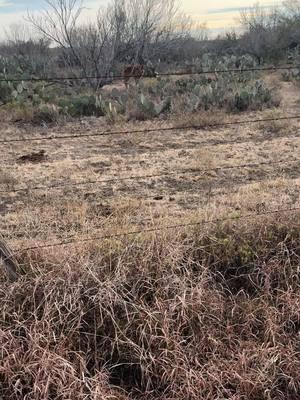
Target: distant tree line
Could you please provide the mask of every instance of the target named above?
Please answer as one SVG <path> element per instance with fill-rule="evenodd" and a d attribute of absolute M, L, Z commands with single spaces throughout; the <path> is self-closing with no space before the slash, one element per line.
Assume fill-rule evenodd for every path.
<path fill-rule="evenodd" d="M 288 57 L 299 51 L 300 41 L 300 0 L 287 0 L 280 6 L 276 6 L 272 8 L 262 8 L 257 4 L 241 13 L 240 21 L 244 32 L 239 41 L 239 46 L 248 53 L 256 57 L 259 64 L 265 61 L 277 62 Z"/>
<path fill-rule="evenodd" d="M 57 67 L 66 71 L 69 76 L 103 76 L 109 78 L 112 71 L 117 72 L 120 64 L 143 64 L 168 60 L 179 57 L 180 51 L 192 38 L 193 22 L 177 6 L 175 0 L 114 0 L 104 9 L 99 10 L 95 22 L 83 23 L 81 17 L 84 10 L 81 0 L 44 0 L 48 7 L 39 14 L 31 14 L 27 15 L 27 21 L 32 28 L 30 36 L 26 31 L 16 32 L 15 28 L 9 33 L 7 42 L 0 50 L 2 60 L 7 59 L 21 71 L 32 73 L 51 71 Z M 102 80 L 88 79 L 91 85 L 99 87 L 103 84 Z"/>
<path fill-rule="evenodd" d="M 195 26 L 194 22 L 181 11 L 175 0 L 112 0 L 106 8 L 98 11 L 96 21 L 85 23 L 81 19 L 84 9 L 81 0 L 44 0 L 47 6 L 45 10 L 37 14 L 28 14 L 26 24 L 11 27 L 7 35 L 7 41 L 0 46 L 0 73 L 7 75 L 17 74 L 26 76 L 31 75 L 39 75 L 64 74 L 75 77 L 82 76 L 91 77 L 86 80 L 92 87 L 97 88 L 108 82 L 112 74 L 119 74 L 124 64 L 144 64 L 163 65 L 178 64 L 187 65 L 209 52 L 216 56 L 249 54 L 256 58 L 258 65 L 267 62 L 276 63 L 291 57 L 298 52 L 300 43 L 300 0 L 287 0 L 280 7 L 264 8 L 257 4 L 243 11 L 240 16 L 241 34 L 231 31 L 220 37 L 208 40 L 206 25 Z M 93 79 L 94 76 L 102 76 L 106 79 Z"/>

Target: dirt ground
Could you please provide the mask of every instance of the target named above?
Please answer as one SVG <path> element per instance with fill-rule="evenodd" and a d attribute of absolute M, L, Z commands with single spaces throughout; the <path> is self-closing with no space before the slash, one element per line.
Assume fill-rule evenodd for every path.
<path fill-rule="evenodd" d="M 15 124 L 7 119 L 1 123 L 0 132 L 1 139 L 60 136 L 74 134 L 99 133 L 109 130 L 131 130 L 157 128 L 156 133 L 120 135 L 1 144 L 0 189 L 0 232 L 16 248 L 43 243 L 67 237 L 84 238 L 92 235 L 122 232 L 139 227 L 159 226 L 172 223 L 212 219 L 224 216 L 236 216 L 268 210 L 300 206 L 299 192 L 300 184 L 300 138 L 299 134 L 300 120 L 250 124 L 216 129 L 160 131 L 163 127 L 180 125 L 181 120 L 159 120 L 109 125 L 101 118 L 85 118 L 67 124 L 50 127 L 37 127 Z M 214 114 L 214 121 L 250 119 L 297 115 L 299 111 L 300 93 L 294 83 L 280 82 L 275 74 L 267 78 L 279 87 L 282 98 L 280 109 L 234 115 Z M 19 157 L 43 151 L 45 156 L 36 162 L 18 162 Z M 229 169 L 227 167 L 267 162 L 271 164 Z M 113 179 L 109 182 L 86 184 L 81 181 L 95 181 Z M 136 178 L 140 175 L 166 175 L 152 178 Z M 61 184 L 58 188 L 46 189 L 45 186 Z M 208 116 L 198 115 L 199 123 Z M 20 188 L 30 188 L 24 191 L 10 192 Z M 43 187 L 37 190 L 29 189 L 36 186 Z M 187 124 L 189 120 L 185 115 L 184 119 Z M 222 166 L 226 169 L 213 170 Z M 123 179 L 132 176 L 136 179 Z"/>

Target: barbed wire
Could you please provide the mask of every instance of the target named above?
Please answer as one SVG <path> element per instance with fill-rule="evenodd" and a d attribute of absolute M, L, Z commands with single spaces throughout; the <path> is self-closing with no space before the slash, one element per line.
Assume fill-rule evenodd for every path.
<path fill-rule="evenodd" d="M 248 163 L 237 165 L 233 165 L 209 168 L 202 169 L 200 168 L 195 168 L 187 170 L 163 172 L 162 173 L 139 175 L 134 175 L 126 177 L 112 178 L 103 179 L 99 180 L 87 180 L 76 182 L 63 182 L 50 185 L 38 186 L 29 186 L 24 188 L 20 188 L 8 190 L 1 190 L 0 193 L 3 194 L 8 194 L 22 192 L 41 190 L 45 190 L 61 188 L 66 187 L 76 187 L 84 185 L 107 183 L 113 183 L 125 181 L 130 180 L 140 180 L 157 178 L 169 176 L 173 176 L 191 174 L 203 173 L 212 172 L 216 172 L 224 170 L 241 169 L 250 168 L 257 168 L 261 166 L 281 164 L 293 162 L 299 162 L 300 160 L 284 160 L 268 161 L 257 163 Z"/>
<path fill-rule="evenodd" d="M 257 137 L 254 141 L 254 137 L 249 137 L 249 139 L 245 140 L 238 138 L 231 140 L 222 140 L 224 141 L 213 139 L 213 138 L 199 143 L 201 146 L 201 150 L 215 146 L 220 146 L 232 144 L 241 145 L 249 143 L 262 143 L 271 141 L 269 138 L 265 139 L 261 137 Z M 196 150 L 200 149 L 200 147 L 195 147 L 195 145 L 189 145 L 191 146 L 166 147 L 155 149 L 150 148 L 146 151 L 138 153 L 139 157 L 159 154 L 165 151 Z M 18 159 L 22 157 L 21 153 L 15 157 L 17 158 L 3 159 L 0 165 L 0 168 L 11 168 L 12 164 L 16 164 L 23 165 L 27 162 L 22 162 Z M 97 158 L 100 163 L 99 156 L 95 156 L 91 157 L 85 157 L 75 158 L 68 160 L 72 163 L 97 162 Z M 63 162 L 62 158 L 50 161 L 46 159 L 39 162 L 32 162 L 28 161 L 28 164 L 33 165 L 41 165 L 46 161 L 48 166 L 53 164 Z M 128 172 L 128 168 L 118 169 L 111 169 L 107 167 L 103 167 L 104 171 L 109 170 L 109 172 Z M 300 136 L 296 135 L 284 136 L 284 138 L 296 139 L 300 139 Z M 139 163 L 145 160 L 138 160 Z M 118 150 L 115 152 L 119 154 Z M 276 137 L 280 138 L 281 136 Z M 113 152 L 110 154 L 114 154 Z M 127 156 L 125 159 L 127 160 Z"/>
<path fill-rule="evenodd" d="M 232 217 L 227 217 L 201 221 L 146 228 L 114 234 L 110 234 L 80 239 L 64 240 L 20 249 L 16 252 L 22 252 L 64 246 L 79 243 L 85 243 L 100 240 L 115 239 L 128 236 L 137 235 L 145 233 L 152 233 L 166 230 L 179 229 L 236 220 L 247 219 L 276 214 L 299 211 L 300 207 L 267 210 L 263 212 L 255 213 Z M 118 135 L 140 134 L 192 130 L 200 130 L 204 129 L 256 123 L 262 123 L 279 121 L 296 120 L 300 119 L 300 115 L 293 116 L 226 122 L 198 125 L 193 124 L 184 126 L 120 131 L 109 131 L 72 135 L 55 136 L 0 140 L 0 144 L 41 141 L 74 139 L 92 137 Z M 233 169 L 254 168 L 264 165 L 282 164 L 291 162 L 285 160 L 272 161 L 219 167 L 203 169 L 195 169 L 137 176 L 135 175 L 118 178 L 110 178 L 99 180 L 64 183 L 58 183 L 46 186 L 37 186 L 15 189 L 7 191 L 0 191 L 0 193 L 14 193 L 26 191 L 55 189 L 60 187 L 79 186 L 90 184 L 121 182 L 119 181 L 149 179 L 168 176 L 191 174 Z M 239 73 L 259 71 L 291 70 L 299 68 L 299 66 L 279 66 L 277 67 L 254 68 L 238 69 L 216 70 L 193 72 L 183 72 L 163 73 L 159 76 L 177 76 L 230 73 Z M 120 75 L 111 77 L 92 76 L 78 77 L 54 77 L 24 78 L 0 79 L 0 82 L 24 82 L 28 81 L 37 82 L 41 81 L 50 82 L 71 80 L 104 79 L 112 80 L 125 78 Z M 137 78 L 136 74 L 125 77 L 128 78 Z M 144 75 L 138 78 L 151 78 L 151 76 Z M 292 162 L 297 162 L 300 160 L 294 160 Z"/>
<path fill-rule="evenodd" d="M 187 196 L 195 196 L 205 200 L 204 203 L 208 204 L 208 202 L 220 196 L 239 193 L 238 191 L 249 187 L 249 183 L 242 182 L 244 183 L 235 184 L 228 190 L 224 190 L 224 185 L 212 185 L 208 187 L 204 194 L 204 199 L 203 194 L 199 197 L 199 193 L 195 193 L 195 189 L 180 191 L 173 193 L 160 192 L 159 194 L 146 195 L 131 197 L 130 196 L 122 197 L 122 202 L 127 201 L 143 201 L 156 202 L 165 200 L 169 202 L 174 202 L 180 198 L 183 198 Z M 5 224 L 0 229 L 2 237 L 9 236 L 9 238 L 14 239 L 24 238 L 28 233 L 28 229 L 36 235 L 46 234 L 47 230 L 46 227 L 38 229 L 36 226 L 32 225 L 27 226 L 25 230 L 15 230 L 16 226 L 17 225 Z M 108 220 L 114 215 L 109 214 L 105 217 L 108 218 L 100 224 L 92 225 L 93 229 L 102 229 L 106 225 Z M 60 226 L 55 225 L 55 230 L 51 229 L 51 233 L 61 235 L 65 228 L 64 224 Z M 65 236 L 64 239 L 70 239 L 75 237 L 79 234 L 88 234 L 84 231 L 88 228 L 83 226 L 84 229 L 71 235 Z M 261 182 L 261 180 L 251 180 L 251 186 Z M 84 199 L 89 201 L 87 203 L 93 204 L 89 197 Z M 93 195 L 98 192 L 90 194 Z M 110 200 L 112 198 L 108 196 Z M 105 203 L 103 207 L 106 207 Z M 11 233 L 8 232 L 10 229 Z"/>
<path fill-rule="evenodd" d="M 201 146 L 201 150 L 215 146 L 220 146 L 232 144 L 241 145 L 249 143 L 262 143 L 271 141 L 269 138 L 265 139 L 265 138 L 259 136 L 256 138 L 250 137 L 246 140 L 238 138 L 231 140 L 223 140 L 209 139 L 199 143 Z M 200 149 L 199 147 L 195 147 L 195 145 L 186 146 L 182 147 L 183 146 L 174 147 L 172 144 L 172 147 L 166 147 L 155 149 L 150 148 L 146 151 L 137 153 L 139 157 L 159 154 L 166 151 L 195 150 Z M 18 159 L 22 157 L 21 153 L 14 158 L 7 159 L 3 159 L 0 165 L 1 168 L 11 168 L 12 164 L 17 164 L 21 165 L 26 164 L 26 162 L 22 162 Z M 85 157 L 73 158 L 69 160 L 72 163 L 96 162 L 97 161 L 101 162 L 103 159 L 99 160 L 99 156 L 96 155 L 92 157 Z M 46 159 L 39 162 L 32 162 L 28 161 L 28 165 L 29 164 L 41 165 L 42 163 L 47 161 L 47 165 L 52 164 L 63 162 L 62 158 L 50 161 Z M 105 166 L 103 169 L 108 170 L 111 172 L 128 172 L 128 168 L 119 169 L 111 169 Z M 296 135 L 288 135 L 283 138 L 300 139 L 300 136 Z M 133 162 L 139 163 L 145 160 L 137 160 Z M 276 138 L 280 138 L 283 136 L 277 136 Z M 119 154 L 118 150 L 115 152 Z M 111 154 L 114 155 L 113 151 Z M 127 156 L 125 159 L 127 160 Z"/>
<path fill-rule="evenodd" d="M 25 252 L 30 251 L 51 248 L 64 246 L 74 244 L 84 243 L 101 240 L 116 239 L 123 237 L 129 236 L 133 236 L 146 233 L 151 233 L 168 230 L 188 228 L 189 227 L 194 227 L 236 220 L 236 221 L 264 216 L 300 211 L 300 207 L 296 207 L 292 208 L 287 208 L 274 210 L 270 210 L 254 214 L 254 213 L 239 216 L 219 218 L 210 220 L 202 220 L 204 221 L 186 223 L 169 225 L 156 227 L 124 232 L 116 234 L 110 234 L 80 239 L 49 243 L 41 245 L 18 249 L 15 253 Z"/>
<path fill-rule="evenodd" d="M 89 137 L 98 137 L 105 136 L 122 135 L 139 134 L 169 132 L 174 131 L 197 130 L 202 130 L 210 128 L 245 125 L 248 124 L 258 123 L 275 122 L 291 120 L 300 120 L 300 115 L 294 115 L 294 116 L 258 119 L 247 120 L 241 121 L 223 122 L 201 125 L 191 124 L 191 125 L 167 127 L 162 128 L 140 129 L 136 130 L 116 131 L 106 131 L 94 133 L 71 135 L 53 136 L 28 138 L 8 139 L 0 140 L 0 144 L 6 144 L 22 142 L 29 142 L 55 140 L 77 139 Z"/>
<path fill-rule="evenodd" d="M 138 202 L 143 201 L 156 202 L 166 200 L 169 202 L 173 202 L 187 196 L 194 196 L 207 202 L 219 196 L 229 195 L 233 195 L 242 189 L 261 182 L 261 180 L 252 180 L 251 183 L 244 183 L 234 184 L 229 190 L 225 190 L 223 185 L 215 185 L 209 186 L 205 192 L 199 198 L 199 194 L 194 189 L 181 191 L 177 191 L 174 193 L 169 193 L 161 192 L 158 194 L 134 196 L 135 197 L 129 196 L 122 197 L 122 203 L 136 201 Z M 25 231 L 16 230 L 16 224 L 5 224 L 4 226 L 0 225 L 0 236 L 6 236 L 8 229 L 12 231 L 11 237 L 24 237 L 27 233 L 28 230 L 33 231 L 35 235 L 45 233 L 45 229 L 39 229 L 38 231 L 34 224 L 27 226 Z M 55 229 L 50 231 L 55 234 L 60 234 L 66 227 L 63 225 L 55 225 Z M 93 225 L 93 229 L 101 229 L 108 221 L 104 221 L 101 225 Z M 89 195 L 85 200 L 90 204 L 94 204 Z M 78 233 L 66 236 L 68 239 L 75 236 Z M 113 214 L 109 214 L 105 217 L 110 218 Z M 111 195 L 106 197 L 111 201 Z M 104 207 L 107 207 L 104 202 Z M 90 195 L 96 194 L 94 192 Z"/>
<path fill-rule="evenodd" d="M 204 71 L 197 71 L 193 72 L 183 71 L 160 73 L 158 73 L 158 76 L 166 77 L 169 76 L 190 76 L 210 74 L 233 73 L 258 72 L 268 71 L 289 70 L 299 69 L 300 65 L 287 66 L 283 65 L 280 65 L 275 67 L 245 68 L 221 69 L 212 69 Z M 111 74 L 110 76 L 109 74 L 105 76 L 101 75 L 89 76 L 88 75 L 79 77 L 75 76 L 64 77 L 60 76 L 46 77 L 24 77 L 26 78 L 18 77 L 11 77 L 1 78 L 0 82 L 46 82 L 73 81 L 96 80 L 105 80 L 110 81 L 123 79 L 125 74 L 115 75 Z M 145 74 L 144 75 L 136 74 L 126 75 L 126 79 L 135 78 L 141 79 L 150 78 L 155 78 L 156 76 Z"/>

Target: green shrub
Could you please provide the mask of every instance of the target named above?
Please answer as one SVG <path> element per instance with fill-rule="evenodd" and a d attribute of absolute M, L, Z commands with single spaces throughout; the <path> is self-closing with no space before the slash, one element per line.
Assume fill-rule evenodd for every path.
<path fill-rule="evenodd" d="M 0 102 L 5 104 L 6 103 L 12 100 L 12 93 L 11 89 L 7 83 L 5 82 L 0 82 Z"/>
<path fill-rule="evenodd" d="M 73 117 L 92 116 L 104 116 L 105 114 L 104 109 L 103 111 L 102 105 L 97 103 L 97 97 L 93 95 L 85 95 L 79 96 L 73 98 L 65 99 L 60 99 L 58 103 L 59 107 L 63 110 L 64 113 L 69 115 Z"/>

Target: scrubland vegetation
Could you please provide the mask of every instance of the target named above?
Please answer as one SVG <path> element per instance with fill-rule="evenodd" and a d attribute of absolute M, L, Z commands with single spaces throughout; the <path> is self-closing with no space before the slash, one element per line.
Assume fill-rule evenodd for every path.
<path fill-rule="evenodd" d="M 178 115 L 183 112 L 191 114 L 202 110 L 222 109 L 227 112 L 235 112 L 251 110 L 260 110 L 264 108 L 278 106 L 280 101 L 273 88 L 268 88 L 265 82 L 254 72 L 239 74 L 233 73 L 216 73 L 213 79 L 205 76 L 195 77 L 164 77 L 142 81 L 137 84 L 133 83 L 127 88 L 113 88 L 102 93 L 97 93 L 79 88 L 50 88 L 41 83 L 40 84 L 23 82 L 11 83 L 2 83 L 1 100 L 6 103 L 21 117 L 34 123 L 44 123 L 58 122 L 59 116 L 72 117 L 95 116 L 106 116 L 108 121 L 112 122 L 119 119 L 135 120 L 143 120 L 155 118 L 161 116 Z M 238 61 L 242 68 L 255 68 L 256 62 L 249 56 L 239 57 L 231 56 L 222 59 L 215 68 L 225 71 L 235 67 Z M 211 59 L 204 58 L 203 63 L 204 69 L 211 68 Z"/>
<path fill-rule="evenodd" d="M 300 6 L 298 2 L 288 2 L 270 12 L 256 6 L 241 15 L 243 34 L 229 33 L 225 36 L 209 40 L 204 25 L 197 26 L 179 10 L 173 0 L 115 0 L 89 25 L 80 24 L 81 5 L 77 0 L 47 0 L 49 13 L 27 15 L 28 24 L 36 30 L 13 27 L 0 49 L 0 147 L 0 234 L 16 258 L 18 279 L 11 282 L 0 268 L 0 399 L 15 400 L 263 400 L 295 400 L 300 398 L 300 368 L 299 345 L 300 319 L 300 235 L 299 120 L 282 118 L 299 115 L 299 70 L 296 66 L 299 52 Z M 153 66 L 159 75 L 130 81 L 127 88 L 120 78 L 124 66 L 133 64 Z M 296 68 L 270 72 L 253 70 L 293 62 Z M 258 119 L 258 124 L 222 126 L 222 122 L 244 121 Z M 110 131 L 127 131 L 126 135 L 109 135 Z"/>
<path fill-rule="evenodd" d="M 106 9 L 99 11 L 96 21 L 83 25 L 79 18 L 83 10 L 79 1 L 60 1 L 52 0 L 47 2 L 50 11 L 27 15 L 27 25 L 13 26 L 8 34 L 8 40 L 0 48 L 0 100 L 2 107 L 18 109 L 18 116 L 36 122 L 55 122 L 59 115 L 75 117 L 87 115 L 107 116 L 108 121 L 113 122 L 125 115 L 126 119 L 149 119 L 181 110 L 194 112 L 200 109 L 222 108 L 228 111 L 254 110 L 278 104 L 278 98 L 272 99 L 272 92 L 260 78 L 253 73 L 216 74 L 185 77 L 163 77 L 147 82 L 141 80 L 137 86 L 132 83 L 127 91 L 113 77 L 122 75 L 122 66 L 134 64 L 152 65 L 158 73 L 175 72 L 193 73 L 218 70 L 255 68 L 266 65 L 290 62 L 296 63 L 299 52 L 298 38 L 300 7 L 298 2 L 285 2 L 281 8 L 274 8 L 271 12 L 255 6 L 241 14 L 241 23 L 244 28 L 243 35 L 229 34 L 209 41 L 205 25 L 195 26 L 195 22 L 183 14 L 177 6 L 175 0 L 164 2 L 157 0 L 139 2 L 114 0 Z M 287 81 L 298 79 L 299 69 L 282 71 L 283 79 Z M 51 81 L 28 82 L 12 81 L 14 77 L 24 79 L 50 77 Z M 64 81 L 54 79 L 66 77 Z"/>

